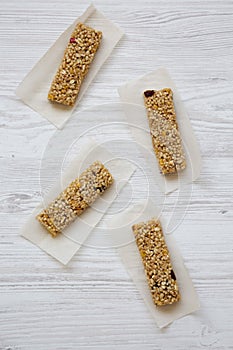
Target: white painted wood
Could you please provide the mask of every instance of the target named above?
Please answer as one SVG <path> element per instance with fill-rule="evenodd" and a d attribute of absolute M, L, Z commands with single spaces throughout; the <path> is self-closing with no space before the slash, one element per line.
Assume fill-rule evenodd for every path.
<path fill-rule="evenodd" d="M 16 350 L 115 349 L 121 350 L 214 349 L 233 349 L 232 323 L 233 319 L 233 263 L 232 201 L 233 195 L 233 171 L 232 154 L 233 140 L 232 113 L 233 9 L 233 2 L 228 0 L 193 1 L 177 0 L 136 2 L 132 0 L 116 1 L 96 0 L 94 4 L 111 19 L 125 29 L 126 35 L 98 75 L 80 104 L 81 109 L 105 102 L 118 102 L 116 87 L 163 64 L 169 69 L 191 114 L 191 121 L 200 144 L 203 158 L 203 168 L 201 176 L 193 186 L 191 200 L 187 209 L 188 189 L 182 193 L 177 205 L 175 221 L 179 223 L 185 209 L 186 215 L 174 233 L 201 300 L 201 311 L 177 321 L 163 331 L 159 330 L 153 322 L 140 296 L 130 280 L 114 250 L 84 247 L 69 266 L 65 268 L 19 236 L 19 230 L 32 210 L 41 199 L 39 177 L 40 162 L 45 148 L 55 130 L 53 126 L 18 100 L 14 93 L 19 82 L 59 35 L 89 4 L 85 1 L 10 0 L 1 2 L 0 39 L 1 54 L 0 105 L 1 109 L 0 132 L 1 211 L 0 250 L 0 349 Z M 165 214 L 170 214 L 177 196 L 176 192 L 165 199 Z M 91 121 L 79 120 L 83 129 L 91 125 Z M 139 177 L 135 181 L 139 188 L 143 179 Z M 89 240 L 94 242 L 97 238 L 93 235 Z M 105 134 L 111 138 L 110 130 Z"/>

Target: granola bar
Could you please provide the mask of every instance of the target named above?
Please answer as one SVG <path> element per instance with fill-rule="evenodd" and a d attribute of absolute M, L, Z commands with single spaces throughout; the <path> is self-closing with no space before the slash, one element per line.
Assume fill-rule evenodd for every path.
<path fill-rule="evenodd" d="M 163 174 L 172 174 L 185 169 L 186 165 L 185 157 L 180 134 L 176 118 L 176 115 L 173 100 L 173 92 L 169 87 L 161 90 L 148 90 L 144 91 L 144 102 L 146 107 L 152 139 L 153 148 L 158 160 L 159 166 Z"/>
<path fill-rule="evenodd" d="M 152 219 L 147 222 L 143 222 L 133 225 L 132 229 L 135 235 L 136 241 L 143 263 L 148 283 L 155 305 L 160 306 L 170 304 L 179 301 L 180 297 L 176 277 L 171 265 L 169 253 L 164 237 L 161 225 L 159 221 L 155 219 Z"/>
<path fill-rule="evenodd" d="M 76 100 L 82 83 L 87 73 L 101 42 L 102 32 L 93 29 L 81 23 L 78 23 L 71 36 L 67 47 L 64 53 L 64 57 L 52 82 L 48 95 L 49 100 L 68 106 L 73 106 Z"/>
<path fill-rule="evenodd" d="M 71 182 L 67 188 L 36 217 L 39 222 L 46 228 L 51 235 L 55 237 L 60 233 L 85 210 L 113 183 L 113 178 L 109 171 L 105 168 L 103 164 L 98 161 L 96 161 L 80 175 L 80 177 Z"/>

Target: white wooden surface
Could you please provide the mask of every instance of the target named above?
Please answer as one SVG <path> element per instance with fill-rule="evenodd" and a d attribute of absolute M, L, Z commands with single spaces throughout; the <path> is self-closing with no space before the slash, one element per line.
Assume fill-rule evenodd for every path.
<path fill-rule="evenodd" d="M 174 323 L 162 331 L 154 324 L 141 298 L 124 269 L 114 249 L 83 247 L 68 267 L 64 267 L 19 236 L 19 230 L 32 210 L 40 200 L 39 168 L 44 149 L 55 130 L 53 126 L 18 100 L 14 93 L 19 82 L 59 35 L 88 5 L 87 1 L 3 0 L 1 4 L 0 36 L 1 58 L 0 100 L 1 112 L 0 133 L 1 213 L 0 226 L 0 350 L 11 350 L 115 349 L 122 350 L 213 349 L 218 350 L 233 349 L 232 325 L 233 321 L 233 263 L 232 201 L 233 195 L 232 128 L 233 106 L 232 100 L 233 22 L 233 2 L 228 0 L 193 1 L 177 0 L 135 2 L 131 0 L 118 1 L 96 0 L 94 4 L 109 17 L 125 29 L 126 35 L 97 77 L 80 104 L 79 109 L 102 103 L 118 101 L 116 87 L 126 81 L 154 69 L 160 65 L 167 66 L 175 80 L 188 109 L 193 111 L 191 120 L 201 147 L 203 166 L 200 178 L 193 184 L 191 200 L 187 208 L 187 195 L 183 193 L 176 210 L 182 214 L 186 208 L 186 215 L 174 233 L 201 300 L 201 310 Z M 165 212 L 170 213 L 173 209 L 175 194 L 167 196 Z M 85 120 L 81 124 L 85 129 Z"/>

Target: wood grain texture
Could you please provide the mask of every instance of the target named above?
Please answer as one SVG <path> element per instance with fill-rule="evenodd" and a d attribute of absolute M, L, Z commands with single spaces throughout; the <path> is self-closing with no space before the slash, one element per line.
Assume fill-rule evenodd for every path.
<path fill-rule="evenodd" d="M 54 127 L 16 98 L 14 91 L 25 75 L 62 32 L 88 5 L 87 1 L 27 0 L 3 0 L 1 5 L 0 30 L 1 63 L 0 68 L 0 106 L 1 110 L 0 131 L 1 196 L 0 201 L 0 350 L 63 350 L 67 349 L 94 350 L 140 350 L 233 349 L 232 325 L 233 321 L 233 232 L 233 164 L 232 160 L 233 142 L 232 62 L 233 58 L 233 2 L 227 0 L 193 1 L 177 0 L 136 2 L 132 0 L 120 1 L 95 0 L 95 5 L 127 32 L 99 73 L 80 104 L 80 110 L 100 103 L 119 102 L 116 87 L 161 65 L 166 66 L 172 75 L 190 114 L 192 124 L 201 147 L 203 166 L 201 176 L 192 186 L 190 200 L 190 187 L 182 191 L 178 200 L 176 192 L 166 197 L 159 198 L 164 204 L 164 214 L 170 217 L 175 206 L 174 223 L 178 225 L 174 233 L 201 300 L 201 310 L 174 323 L 162 331 L 154 324 L 140 296 L 123 267 L 114 249 L 96 247 L 99 232 L 94 232 L 88 245 L 82 248 L 68 267 L 63 267 L 57 262 L 19 236 L 19 230 L 32 210 L 41 200 L 40 174 L 39 169 L 45 148 L 55 131 Z M 109 139 L 119 133 L 126 139 L 127 135 L 119 125 L 115 130 L 103 129 Z M 80 131 L 89 127 L 93 121 L 80 119 Z M 143 179 L 139 173 L 133 185 L 139 189 Z"/>

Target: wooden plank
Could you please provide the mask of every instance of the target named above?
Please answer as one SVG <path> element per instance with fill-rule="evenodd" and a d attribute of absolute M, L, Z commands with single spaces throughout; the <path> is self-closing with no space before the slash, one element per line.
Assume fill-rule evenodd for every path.
<path fill-rule="evenodd" d="M 56 349 L 125 350 L 209 349 L 218 350 L 233 349 L 232 324 L 233 307 L 232 258 L 233 237 L 232 232 L 233 209 L 232 120 L 232 73 L 233 1 L 170 0 L 158 2 L 146 0 L 142 3 L 131 0 L 112 2 L 98 0 L 95 5 L 109 17 L 125 29 L 126 35 L 99 73 L 80 104 L 80 109 L 103 103 L 119 102 L 116 87 L 161 65 L 166 66 L 170 71 L 190 112 L 191 121 L 200 144 L 203 160 L 203 168 L 200 178 L 190 187 L 185 188 L 180 194 L 174 193 L 166 197 L 160 194 L 155 186 L 150 195 L 160 203 L 164 203 L 164 216 L 172 217 L 171 228 L 178 226 L 174 233 L 201 300 L 201 311 L 179 320 L 163 331 L 159 330 L 153 322 L 141 298 L 124 269 L 114 249 L 100 249 L 108 243 L 108 235 L 100 228 L 96 230 L 88 243 L 73 260 L 68 267 L 63 267 L 57 262 L 19 236 L 19 230 L 32 210 L 41 201 L 40 167 L 47 144 L 55 132 L 55 128 L 16 98 L 14 91 L 21 80 L 59 35 L 87 6 L 85 0 L 64 2 L 35 0 L 12 1 L 5 3 L 1 10 L 0 33 L 1 56 L 0 105 L 1 110 L 0 131 L 0 169 L 1 181 L 0 214 L 0 350 L 52 350 Z M 106 141 L 119 137 L 124 140 L 129 139 L 129 132 L 121 125 L 105 127 L 100 125 L 92 134 L 98 138 L 101 131 Z M 53 182 L 58 156 L 48 166 L 49 171 L 44 171 L 42 189 Z M 141 188 L 144 179 L 139 171 L 132 182 L 135 198 L 144 198 L 145 193 Z M 80 117 L 77 124 L 80 132 L 89 129 L 94 122 Z M 132 149 L 127 157 L 136 157 Z M 124 153 L 124 142 L 118 151 Z M 115 210 L 122 204 L 120 198 Z"/>

